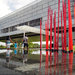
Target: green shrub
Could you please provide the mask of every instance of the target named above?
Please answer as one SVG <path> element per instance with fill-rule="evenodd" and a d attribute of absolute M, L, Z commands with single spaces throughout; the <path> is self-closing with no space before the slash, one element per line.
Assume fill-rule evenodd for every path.
<path fill-rule="evenodd" d="M 30 42 L 28 43 L 29 47 L 29 48 L 33 48 L 34 46 L 34 44 Z"/>
<path fill-rule="evenodd" d="M 31 53 L 35 50 L 28 50 L 28 54 L 33 54 Z"/>
<path fill-rule="evenodd" d="M 13 47 L 14 49 L 14 44 L 13 44 L 9 47 Z"/>
<path fill-rule="evenodd" d="M 13 51 L 14 47 L 14 45 L 13 43 L 10 47 L 10 49 L 12 49 Z"/>
<path fill-rule="evenodd" d="M 7 48 L 5 47 L 7 46 L 2 46 L 1 44 L 0 48 L 3 49 Z"/>
<path fill-rule="evenodd" d="M 34 44 L 33 47 L 34 48 L 38 48 L 41 47 L 37 44 Z"/>

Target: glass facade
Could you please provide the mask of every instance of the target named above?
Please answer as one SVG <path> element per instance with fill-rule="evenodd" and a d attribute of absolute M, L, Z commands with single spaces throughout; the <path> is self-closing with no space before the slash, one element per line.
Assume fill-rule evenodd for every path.
<path fill-rule="evenodd" d="M 48 10 L 48 6 L 50 6 L 53 11 L 53 15 L 55 10 L 56 12 L 56 25 L 58 26 L 58 18 L 57 20 L 58 16 L 58 0 L 38 0 L 36 1 L 35 1 L 32 3 L 22 8 L 17 10 L 10 14 L 2 18 L 0 18 L 0 29 L 1 33 L 6 33 L 10 31 L 10 32 L 18 30 L 14 27 L 25 25 L 33 26 L 34 28 L 34 26 L 39 28 L 40 26 L 40 18 L 42 18 L 42 25 L 43 23 L 42 28 L 45 29 L 45 21 L 47 20 Z M 72 20 L 73 28 L 74 26 L 74 0 L 70 0 L 71 2 L 71 8 Z M 66 11 L 67 15 L 67 32 L 68 30 L 68 0 L 66 0 L 67 6 L 66 10 L 67 8 L 67 13 Z M 62 9 L 62 0 L 60 0 L 60 12 Z M 61 22 L 60 23 L 60 30 L 61 28 Z M 74 37 L 73 38 L 75 41 Z M 60 21 L 62 20 L 59 20 Z M 61 31 L 60 32 L 61 34 Z"/>

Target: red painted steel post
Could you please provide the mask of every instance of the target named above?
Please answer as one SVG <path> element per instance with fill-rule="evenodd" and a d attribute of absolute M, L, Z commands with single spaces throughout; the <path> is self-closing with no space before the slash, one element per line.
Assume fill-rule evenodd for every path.
<path fill-rule="evenodd" d="M 48 30 L 47 22 L 46 21 L 45 26 L 46 38 L 46 57 L 45 70 L 45 75 L 48 75 L 48 37 L 49 39 L 48 35 L 49 37 Z"/>
<path fill-rule="evenodd" d="M 69 30 L 69 75 L 72 75 L 72 70 L 73 58 L 73 46 L 72 33 L 72 20 L 71 13 L 70 4 L 70 0 L 68 0 L 68 18 Z"/>
<path fill-rule="evenodd" d="M 54 75 L 56 75 L 56 10 L 54 13 Z"/>
<path fill-rule="evenodd" d="M 63 9 L 63 11 L 64 15 L 63 13 L 64 21 L 64 51 L 65 49 L 64 54 L 64 75 L 66 75 L 66 62 L 67 58 L 66 57 L 67 53 L 66 42 L 66 1 L 65 1 Z"/>
<path fill-rule="evenodd" d="M 62 10 L 61 12 L 61 32 L 62 44 L 62 59 L 61 70 L 61 75 L 63 75 L 63 58 L 64 52 L 63 54 L 64 46 L 64 41 L 63 34 L 64 36 L 63 31 L 62 19 Z"/>
<path fill-rule="evenodd" d="M 58 30 L 57 41 L 57 52 L 59 48 L 59 21 L 60 9 L 60 0 L 58 0 Z M 58 65 L 59 61 L 58 56 L 58 51 L 57 54 L 57 71 L 58 75 L 59 75 L 59 66 Z"/>
<path fill-rule="evenodd" d="M 45 75 L 48 75 L 48 46 L 49 34 L 49 20 L 50 8 L 48 6 L 48 16 L 47 21 L 45 25 L 46 37 L 46 57 L 45 70 Z"/>
<path fill-rule="evenodd" d="M 60 0 L 58 0 L 58 31 L 57 42 L 57 49 L 58 51 L 59 43 L 59 20 L 60 8 Z"/>
<path fill-rule="evenodd" d="M 51 9 L 50 18 L 50 74 L 52 74 L 52 68 L 51 70 L 52 60 L 52 19 L 53 11 Z"/>
<path fill-rule="evenodd" d="M 50 11 L 50 7 L 48 7 L 48 16 L 47 21 L 48 31 L 49 29 L 49 17 Z M 49 33 L 48 32 L 48 34 L 49 34 Z"/>
<path fill-rule="evenodd" d="M 67 51 L 66 44 L 66 3 L 65 1 L 64 10 L 64 15 L 63 13 L 64 17 L 64 47 L 65 51 Z"/>
<path fill-rule="evenodd" d="M 63 10 L 63 15 L 61 14 L 62 17 L 61 19 L 63 18 L 63 21 L 60 21 L 63 22 L 63 29 L 62 29 L 62 26 L 61 26 L 61 29 L 62 31 L 61 32 L 62 32 L 62 68 L 65 68 L 63 66 L 64 65 L 64 51 L 66 50 L 64 49 L 64 32 L 63 31 L 64 31 L 64 24 L 66 24 L 64 23 L 65 21 L 64 21 L 64 8 L 66 7 L 64 6 L 64 0 L 62 0 L 62 10 Z M 64 73 L 62 72 L 62 73 Z M 62 25 L 62 24 L 61 25 Z"/>

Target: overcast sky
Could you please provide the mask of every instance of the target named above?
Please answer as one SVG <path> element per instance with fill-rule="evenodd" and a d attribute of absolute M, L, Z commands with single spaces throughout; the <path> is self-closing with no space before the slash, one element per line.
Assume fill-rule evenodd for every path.
<path fill-rule="evenodd" d="M 12 11 L 16 11 L 15 10 L 20 8 L 36 0 L 0 0 L 0 17 L 2 17 L 12 12 Z"/>

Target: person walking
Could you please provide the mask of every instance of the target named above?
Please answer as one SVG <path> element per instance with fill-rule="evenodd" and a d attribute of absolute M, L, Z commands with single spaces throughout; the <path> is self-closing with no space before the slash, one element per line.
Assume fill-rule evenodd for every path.
<path fill-rule="evenodd" d="M 14 44 L 14 54 L 17 55 L 17 50 L 18 46 L 17 42 L 14 43 L 11 39 L 10 37 L 10 41 Z"/>
<path fill-rule="evenodd" d="M 27 63 L 28 57 L 28 37 L 25 36 L 23 39 L 23 64 L 26 63 Z"/>
<path fill-rule="evenodd" d="M 10 55 L 10 50 L 9 52 L 10 48 L 10 40 L 8 35 L 6 38 L 6 45 L 7 49 L 6 56 L 6 63 L 7 67 L 9 67 Z"/>

